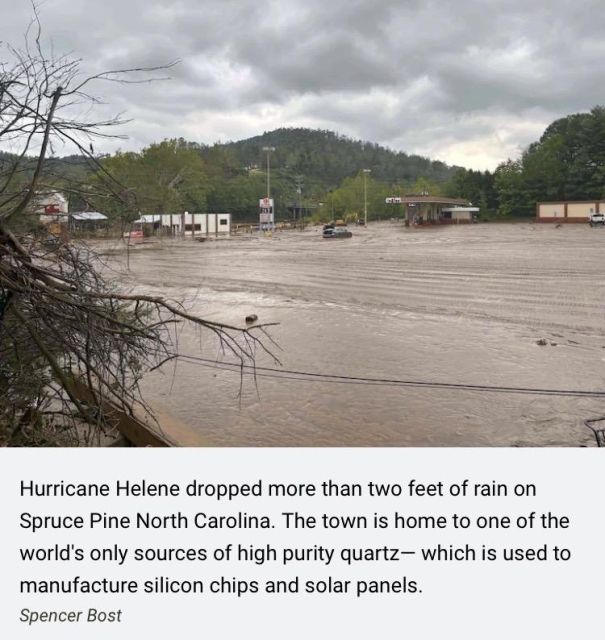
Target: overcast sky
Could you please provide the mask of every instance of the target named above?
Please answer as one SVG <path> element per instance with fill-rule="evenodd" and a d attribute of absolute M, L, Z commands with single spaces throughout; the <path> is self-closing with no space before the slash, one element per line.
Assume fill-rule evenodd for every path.
<path fill-rule="evenodd" d="M 58 52 L 73 51 L 92 70 L 154 65 L 180 59 L 179 65 L 169 71 L 171 79 L 147 85 L 126 86 L 107 83 L 95 87 L 116 112 L 125 112 L 133 121 L 122 128 L 129 140 L 118 143 L 122 149 L 136 149 L 167 137 L 181 137 L 203 143 L 241 139 L 283 126 L 322 128 L 470 168 L 491 169 L 538 138 L 552 119 L 604 103 L 603 62 L 605 55 L 605 21 L 602 0 L 420 0 L 219 0 L 46 0 L 39 8 L 46 38 Z M 32 9 L 25 0 L 0 0 L 0 40 L 19 46 Z M 107 152 L 119 145 L 108 142 Z"/>

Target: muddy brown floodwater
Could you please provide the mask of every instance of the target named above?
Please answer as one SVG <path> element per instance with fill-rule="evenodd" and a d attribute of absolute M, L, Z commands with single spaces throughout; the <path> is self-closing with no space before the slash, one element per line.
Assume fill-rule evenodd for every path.
<path fill-rule="evenodd" d="M 270 333 L 281 349 L 278 354 L 284 369 L 335 375 L 554 389 L 601 390 L 605 387 L 605 231 L 584 225 L 479 225 L 407 230 L 395 223 L 382 223 L 354 230 L 351 240 L 323 240 L 319 229 L 277 232 L 273 238 L 241 237 L 199 243 L 188 241 L 143 245 L 130 251 L 130 272 L 121 279 L 137 290 L 186 301 L 190 309 L 206 318 L 241 325 L 252 312 L 264 323 L 279 323 Z M 195 428 L 216 445 L 311 446 L 334 445 L 367 446 L 574 446 L 594 444 L 582 420 L 605 414 L 605 401 L 597 399 L 330 383 L 257 377 L 257 386 L 247 377 L 240 397 L 239 374 L 181 360 L 144 380 L 145 395 Z M 214 338 L 188 329 L 181 335 L 180 352 L 208 358 L 220 357 Z M 109 251 L 113 267 L 125 265 L 124 251 Z M 259 353 L 259 364 L 273 366 L 269 359 Z M 548 346 L 536 345 L 543 338 Z"/>

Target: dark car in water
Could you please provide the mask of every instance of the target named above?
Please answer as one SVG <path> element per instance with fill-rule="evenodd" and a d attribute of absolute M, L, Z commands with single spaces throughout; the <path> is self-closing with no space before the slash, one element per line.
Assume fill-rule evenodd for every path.
<path fill-rule="evenodd" d="M 353 234 L 348 229 L 344 228 L 333 228 L 329 229 L 325 229 L 322 234 L 323 238 L 350 238 Z"/>

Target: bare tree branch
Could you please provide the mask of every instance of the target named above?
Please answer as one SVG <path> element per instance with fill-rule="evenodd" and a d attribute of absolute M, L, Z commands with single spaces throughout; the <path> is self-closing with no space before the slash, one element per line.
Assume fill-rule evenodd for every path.
<path fill-rule="evenodd" d="M 115 281 L 104 277 L 99 256 L 82 244 L 66 242 L 37 223 L 36 212 L 44 202 L 45 194 L 58 190 L 85 201 L 121 207 L 125 221 L 140 211 L 139 195 L 124 181 L 117 180 L 94 153 L 93 139 L 115 137 L 114 128 L 125 121 L 120 117 L 96 120 L 92 110 L 101 101 L 87 92 L 95 82 L 104 81 L 135 84 L 157 80 L 156 72 L 172 68 L 177 61 L 158 67 L 138 67 L 83 76 L 79 60 L 67 55 L 44 54 L 40 19 L 35 3 L 23 50 L 4 45 L 11 62 L 0 62 L 0 148 L 12 150 L 12 154 L 0 153 L 0 442 L 25 444 L 99 444 L 112 427 L 105 410 L 107 398 L 132 415 L 136 407 L 151 412 L 138 387 L 143 376 L 176 358 L 179 332 L 170 330 L 177 325 L 188 323 L 216 337 L 220 351 L 235 356 L 243 367 L 254 365 L 258 350 L 268 354 L 278 363 L 270 347 L 277 347 L 267 332 L 271 324 L 247 328 L 202 318 L 188 311 L 182 303 L 156 296 L 142 295 L 123 290 Z M 93 181 L 64 177 L 52 152 L 57 146 L 74 148 L 95 177 Z M 85 402 L 73 391 L 74 376 L 81 376 L 91 395 Z M 162 178 L 174 189 L 184 178 L 180 171 Z M 71 115 L 86 103 L 91 107 L 84 117 Z"/>

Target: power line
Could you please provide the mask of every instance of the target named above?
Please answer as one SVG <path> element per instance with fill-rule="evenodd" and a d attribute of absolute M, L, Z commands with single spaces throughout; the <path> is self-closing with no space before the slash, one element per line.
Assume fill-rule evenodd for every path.
<path fill-rule="evenodd" d="M 462 391 L 474 391 L 570 397 L 605 398 L 605 391 L 591 391 L 535 388 L 465 384 L 439 381 L 433 382 L 382 378 L 360 377 L 316 373 L 256 366 L 230 362 L 222 362 L 210 359 L 179 354 L 178 358 L 200 366 L 228 371 L 245 375 L 292 380 L 303 382 L 318 382 L 340 384 L 352 384 L 374 386 L 388 386 L 439 389 Z"/>

